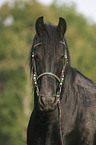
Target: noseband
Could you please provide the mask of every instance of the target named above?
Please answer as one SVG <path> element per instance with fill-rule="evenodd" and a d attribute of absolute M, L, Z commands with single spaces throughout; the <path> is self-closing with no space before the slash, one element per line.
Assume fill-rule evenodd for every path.
<path fill-rule="evenodd" d="M 37 72 L 35 60 L 35 55 L 34 48 L 37 46 L 41 45 L 42 43 L 43 42 L 35 44 L 33 47 L 32 56 L 33 70 L 34 70 L 33 73 L 33 78 L 36 89 L 37 96 L 39 96 L 39 89 L 37 81 L 42 77 L 46 75 L 54 78 L 59 82 L 59 90 L 56 95 L 57 100 L 57 104 L 60 104 L 60 96 L 63 83 L 65 75 L 64 77 L 64 75 L 65 69 L 68 62 L 67 53 L 67 47 L 65 43 L 65 40 L 64 42 L 62 41 L 59 42 L 65 46 L 65 55 L 64 53 L 65 62 L 63 66 L 62 72 L 60 78 L 56 75 L 50 72 L 45 72 L 41 74 L 38 76 L 37 77 Z"/>

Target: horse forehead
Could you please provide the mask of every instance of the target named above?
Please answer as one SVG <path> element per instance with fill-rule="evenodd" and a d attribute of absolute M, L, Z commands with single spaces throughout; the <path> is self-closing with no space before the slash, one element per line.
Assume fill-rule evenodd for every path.
<path fill-rule="evenodd" d="M 64 53 L 64 50 L 63 45 L 60 44 L 59 40 L 54 40 L 48 41 L 48 40 L 44 42 L 44 47 L 43 47 L 45 51 L 44 51 L 47 56 L 49 55 L 47 54 L 52 55 L 50 54 L 54 55 L 53 54 L 56 55 L 63 53 Z"/>
<path fill-rule="evenodd" d="M 58 48 L 60 47 L 59 44 L 59 36 L 57 32 L 57 27 L 56 27 L 52 25 L 46 25 L 46 30 L 43 36 L 43 40 L 45 52 L 48 57 L 48 53 L 49 55 L 53 54 L 51 55 L 56 54 L 56 51 L 58 54 Z"/>
<path fill-rule="evenodd" d="M 52 56 L 56 56 L 54 55 L 58 54 L 58 51 L 56 43 L 53 42 L 55 41 L 51 41 L 44 44 L 45 54 L 45 55 L 51 57 Z"/>
<path fill-rule="evenodd" d="M 59 48 L 59 41 L 58 37 L 55 37 L 57 36 L 52 34 L 51 36 L 51 34 L 48 36 L 49 35 L 45 36 L 44 41 L 44 46 L 46 51 L 50 51 L 51 53 L 55 51 L 57 48 L 58 46 Z"/>

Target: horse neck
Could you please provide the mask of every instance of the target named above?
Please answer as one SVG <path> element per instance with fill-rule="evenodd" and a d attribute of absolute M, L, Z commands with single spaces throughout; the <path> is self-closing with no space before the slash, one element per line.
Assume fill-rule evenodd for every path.
<path fill-rule="evenodd" d="M 42 124 L 43 122 L 43 125 L 46 124 L 44 125 L 49 124 L 53 124 L 57 122 L 58 120 L 58 111 L 57 107 L 56 109 L 52 111 L 51 111 L 46 112 L 48 111 L 44 112 L 46 111 L 41 111 L 37 108 L 35 106 L 34 111 L 36 119 L 38 122 Z M 39 120 L 40 121 L 38 121 L 38 120 Z"/>

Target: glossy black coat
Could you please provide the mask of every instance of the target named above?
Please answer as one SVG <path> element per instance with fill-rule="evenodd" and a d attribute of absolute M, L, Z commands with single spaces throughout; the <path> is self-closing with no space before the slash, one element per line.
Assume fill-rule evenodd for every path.
<path fill-rule="evenodd" d="M 36 93 L 36 89 L 34 87 L 34 108 L 31 116 L 30 119 L 27 132 L 27 145 L 63 145 L 77 145 L 96 145 L 96 84 L 86 77 L 76 69 L 71 67 L 70 64 L 70 59 L 69 62 L 65 70 L 65 77 L 62 89 L 60 102 L 61 112 L 61 131 L 60 128 L 60 123 L 58 117 L 58 107 L 52 110 L 43 110 L 43 111 L 40 109 L 39 98 Z M 42 57 L 43 61 L 42 62 L 40 57 L 40 65 L 39 62 L 36 65 L 38 74 L 43 72 L 46 71 L 46 65 L 48 65 L 47 67 L 47 71 L 51 71 L 59 77 L 62 69 L 63 61 L 59 58 L 61 58 L 63 52 L 62 51 L 62 46 L 58 46 L 58 48 L 56 47 L 59 43 L 59 41 L 64 40 L 63 38 L 66 30 L 65 21 L 62 17 L 59 21 L 58 27 L 50 25 L 46 25 L 43 23 L 43 19 L 42 17 L 37 20 L 36 25 L 36 30 L 37 34 L 35 37 L 33 44 L 36 43 L 40 41 L 49 43 L 45 44 L 49 46 L 47 47 L 42 46 L 37 48 L 40 51 L 42 50 Z M 58 84 L 55 79 L 51 79 L 47 76 L 44 76 L 38 83 L 40 89 L 40 93 L 42 92 L 45 97 L 46 102 L 48 102 L 48 99 L 53 96 L 53 95 L 56 91 L 57 88 L 58 90 Z M 32 70 L 32 59 L 30 56 L 30 67 Z M 43 55 L 47 55 L 44 57 L 48 60 L 46 64 Z M 50 60 L 48 56 L 53 57 Z M 40 38 L 43 36 L 45 39 Z M 58 54 L 57 58 L 56 59 L 56 54 Z M 69 57 L 69 51 L 68 53 L 68 59 Z M 41 52 L 36 52 L 37 54 Z M 46 37 L 47 37 L 47 41 L 46 42 Z M 62 134 L 62 139 L 61 136 L 61 132 Z M 43 49 L 45 49 L 44 53 Z M 46 50 L 48 50 L 46 54 Z M 36 61 L 38 61 L 37 59 L 36 57 Z M 45 33 L 47 33 L 47 36 L 46 35 Z M 31 50 L 32 51 L 33 47 Z M 54 64 L 53 62 L 54 59 Z M 50 102 L 49 105 L 50 107 Z"/>

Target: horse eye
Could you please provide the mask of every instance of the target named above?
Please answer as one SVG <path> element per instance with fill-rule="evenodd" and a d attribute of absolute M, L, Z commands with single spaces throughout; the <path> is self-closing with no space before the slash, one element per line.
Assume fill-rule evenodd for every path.
<path fill-rule="evenodd" d="M 36 61 L 40 60 L 39 56 L 37 55 L 35 55 L 35 57 Z"/>
<path fill-rule="evenodd" d="M 61 59 L 64 59 L 64 55 L 63 56 L 62 54 Z"/>

